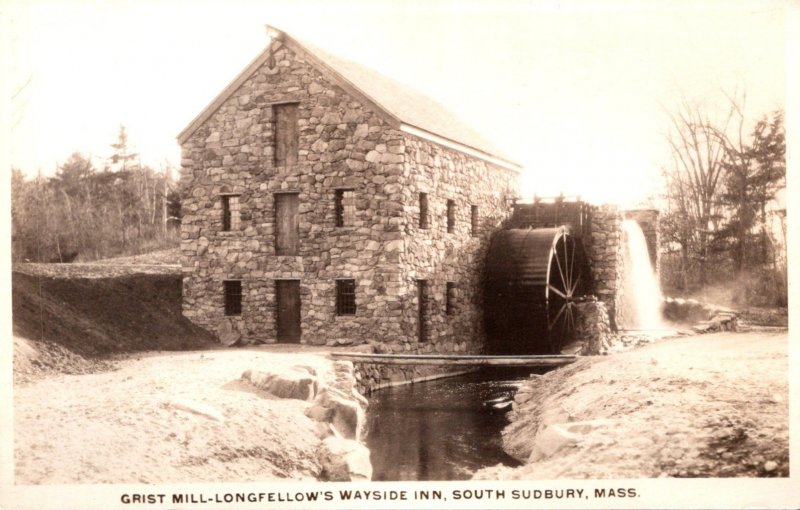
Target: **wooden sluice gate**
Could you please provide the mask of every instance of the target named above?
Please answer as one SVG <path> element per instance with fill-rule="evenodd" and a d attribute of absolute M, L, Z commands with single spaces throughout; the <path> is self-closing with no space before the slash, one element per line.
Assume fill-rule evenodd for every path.
<path fill-rule="evenodd" d="M 455 355 L 433 354 L 428 355 L 410 354 L 377 354 L 334 352 L 329 355 L 335 359 L 342 359 L 360 363 L 392 365 L 426 365 L 449 366 L 502 366 L 525 367 L 552 367 L 566 365 L 576 361 L 579 356 L 571 355 Z"/>

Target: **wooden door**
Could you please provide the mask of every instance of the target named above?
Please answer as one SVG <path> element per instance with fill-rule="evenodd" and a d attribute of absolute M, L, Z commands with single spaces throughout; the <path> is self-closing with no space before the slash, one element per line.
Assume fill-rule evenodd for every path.
<path fill-rule="evenodd" d="M 274 195 L 275 205 L 275 247 L 276 255 L 297 255 L 299 246 L 299 226 L 298 211 L 299 195 L 296 193 L 280 193 Z"/>
<path fill-rule="evenodd" d="M 301 335 L 300 312 L 301 303 L 300 298 L 299 280 L 276 280 L 276 318 L 277 342 L 282 343 L 300 343 Z"/>

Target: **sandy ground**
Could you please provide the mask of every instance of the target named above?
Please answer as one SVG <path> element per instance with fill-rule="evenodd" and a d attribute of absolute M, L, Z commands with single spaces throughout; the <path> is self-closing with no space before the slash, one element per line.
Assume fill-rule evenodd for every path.
<path fill-rule="evenodd" d="M 280 478 L 315 479 L 320 470 L 314 455 L 320 441 L 313 431 L 320 425 L 302 414 L 310 403 L 292 399 L 279 399 L 249 391 L 237 381 L 245 370 L 280 365 L 310 365 L 324 378 L 330 374 L 330 362 L 320 355 L 272 352 L 239 349 L 183 353 L 159 353 L 117 362 L 119 370 L 81 375 L 58 375 L 14 388 L 14 435 L 17 484 L 86 483 L 140 483 L 242 481 L 266 480 Z"/>
<path fill-rule="evenodd" d="M 562 423 L 562 429 L 572 427 L 562 447 L 554 453 L 515 469 L 496 467 L 480 471 L 475 477 L 488 479 L 618 478 L 679 477 L 788 476 L 788 336 L 786 332 L 753 332 L 744 333 L 721 333 L 658 341 L 645 347 L 603 358 L 587 359 L 537 378 L 524 386 L 517 395 L 511 423 L 504 431 L 504 445 L 509 454 L 528 462 L 533 450 L 543 451 L 535 445 L 549 425 Z M 587 421 L 591 422 L 583 427 L 574 424 Z M 546 446 L 545 434 L 538 441 Z"/>
<path fill-rule="evenodd" d="M 310 403 L 253 393 L 238 381 L 243 371 L 279 365 L 311 365 L 324 379 L 330 375 L 330 363 L 323 355 L 328 349 L 294 346 L 274 346 L 182 353 L 148 353 L 115 363 L 116 370 L 80 375 L 56 375 L 14 387 L 16 484 L 82 483 L 153 483 L 219 481 L 253 481 L 283 478 L 315 480 L 321 469 L 315 456 L 320 440 L 315 432 L 320 425 L 302 414 Z M 589 358 L 531 380 L 516 396 L 511 423 L 504 432 L 505 449 L 520 460 L 527 460 L 550 424 L 592 423 L 575 431 L 563 447 L 551 455 L 517 468 L 494 467 L 479 471 L 476 478 L 501 479 L 788 476 L 788 336 L 785 331 L 723 333 L 664 340 L 612 356 Z"/>

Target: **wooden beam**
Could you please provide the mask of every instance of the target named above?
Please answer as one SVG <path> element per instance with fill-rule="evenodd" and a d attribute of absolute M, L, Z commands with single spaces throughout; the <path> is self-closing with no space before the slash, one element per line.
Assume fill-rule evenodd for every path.
<path fill-rule="evenodd" d="M 512 356 L 466 355 L 451 355 L 377 354 L 334 352 L 329 355 L 336 359 L 343 359 L 361 363 L 396 365 L 428 365 L 451 366 L 516 366 L 520 367 L 559 366 L 575 362 L 579 358 L 574 355 L 534 355 Z"/>

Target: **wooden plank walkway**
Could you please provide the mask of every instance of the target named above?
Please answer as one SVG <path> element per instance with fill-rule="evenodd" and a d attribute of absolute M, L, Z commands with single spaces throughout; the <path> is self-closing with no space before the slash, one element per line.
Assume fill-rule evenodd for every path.
<path fill-rule="evenodd" d="M 335 359 L 343 359 L 363 363 L 399 365 L 428 365 L 451 366 L 509 366 L 526 367 L 557 366 L 566 365 L 574 362 L 579 358 L 574 355 L 469 355 L 455 355 L 433 354 L 428 355 L 410 354 L 378 354 L 334 352 L 329 354 Z"/>

